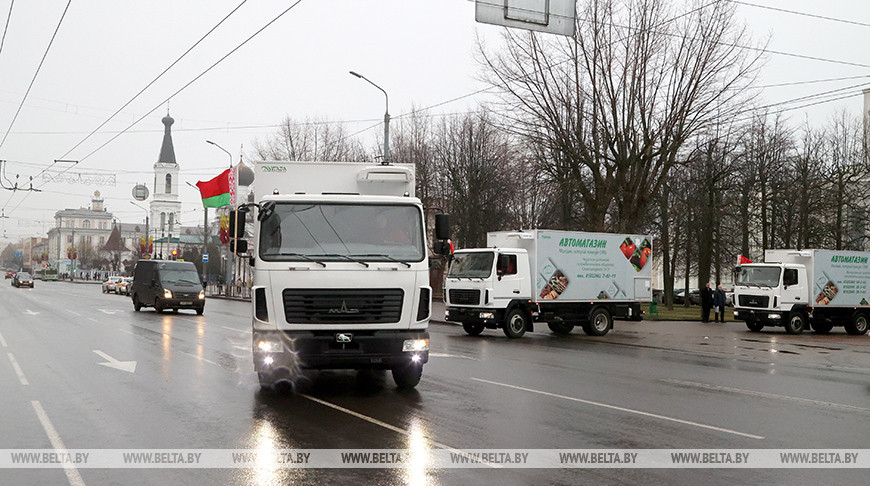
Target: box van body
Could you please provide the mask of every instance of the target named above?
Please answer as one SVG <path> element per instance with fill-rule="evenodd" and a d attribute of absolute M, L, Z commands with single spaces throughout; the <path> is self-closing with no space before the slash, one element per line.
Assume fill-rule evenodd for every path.
<path fill-rule="evenodd" d="M 205 302 L 205 295 L 200 277 L 194 264 L 190 262 L 159 260 L 140 260 L 136 265 L 133 274 L 133 284 L 129 290 L 135 311 L 139 311 L 142 307 L 153 307 L 157 313 L 161 313 L 165 310 L 192 309 L 199 315 L 203 314 Z"/>

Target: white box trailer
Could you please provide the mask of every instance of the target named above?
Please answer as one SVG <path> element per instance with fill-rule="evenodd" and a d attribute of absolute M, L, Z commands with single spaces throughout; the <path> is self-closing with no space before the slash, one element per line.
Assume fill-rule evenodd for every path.
<path fill-rule="evenodd" d="M 813 249 L 801 250 L 765 250 L 764 263 L 750 263 L 739 265 L 736 270 L 734 295 L 735 319 L 745 321 L 750 330 L 759 331 L 766 326 L 781 326 L 790 334 L 799 334 L 809 326 L 818 333 L 826 333 L 836 326 L 843 326 L 849 334 L 866 334 L 870 320 L 870 252 Z"/>
<path fill-rule="evenodd" d="M 614 319 L 640 320 L 642 316 L 640 304 L 651 300 L 652 237 L 645 235 L 635 235 L 546 230 L 537 229 L 519 232 L 493 232 L 487 234 L 487 248 L 460 250 L 455 253 L 446 279 L 445 292 L 448 320 L 460 322 L 468 334 L 478 335 L 486 328 L 502 328 L 508 337 L 520 337 L 527 331 L 533 331 L 533 321 L 544 321 L 554 333 L 567 334 L 578 324 L 589 335 L 604 335 L 612 328 Z"/>
<path fill-rule="evenodd" d="M 399 388 L 417 385 L 428 357 L 431 300 L 426 229 L 422 204 L 414 195 L 414 165 L 390 165 L 368 166 L 360 163 L 332 162 L 255 162 L 255 249 L 253 257 L 252 316 L 254 365 L 262 387 L 296 379 L 299 369 L 390 369 Z"/>

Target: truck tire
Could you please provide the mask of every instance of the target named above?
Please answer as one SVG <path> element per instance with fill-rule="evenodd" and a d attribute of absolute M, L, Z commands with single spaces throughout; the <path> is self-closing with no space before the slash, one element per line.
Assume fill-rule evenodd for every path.
<path fill-rule="evenodd" d="M 596 307 L 590 314 L 589 321 L 583 325 L 583 329 L 586 334 L 592 336 L 603 336 L 607 334 L 612 326 L 613 320 L 611 315 L 608 310 L 602 307 Z"/>
<path fill-rule="evenodd" d="M 830 332 L 833 328 L 833 324 L 828 322 L 812 322 L 811 327 L 815 333 L 820 334 L 826 334 Z"/>
<path fill-rule="evenodd" d="M 850 322 L 845 324 L 844 327 L 847 333 L 851 335 L 865 335 L 868 331 L 868 326 L 870 326 L 870 322 L 866 314 L 862 312 L 856 312 L 853 316 Z"/>
<path fill-rule="evenodd" d="M 749 330 L 753 332 L 757 332 L 761 331 L 764 327 L 764 324 L 754 320 L 746 320 L 746 325 Z"/>
<path fill-rule="evenodd" d="M 481 334 L 485 328 L 484 324 L 479 323 L 463 322 L 463 328 L 468 335 L 473 336 L 477 336 Z"/>
<path fill-rule="evenodd" d="M 574 324 L 567 322 L 562 321 L 560 322 L 551 322 L 547 324 L 549 328 L 554 334 L 561 335 L 566 335 L 570 334 L 575 326 Z"/>
<path fill-rule="evenodd" d="M 407 364 L 409 365 L 400 366 L 392 369 L 392 375 L 396 384 L 399 389 L 413 389 L 419 382 L 422 375 L 422 365 L 414 364 Z"/>
<path fill-rule="evenodd" d="M 806 318 L 803 313 L 796 311 L 792 311 L 789 315 L 787 319 L 784 323 L 786 333 L 791 334 L 801 334 L 804 330 L 806 326 Z"/>
<path fill-rule="evenodd" d="M 516 308 L 509 312 L 504 322 L 503 331 L 508 338 L 520 338 L 525 334 L 527 326 L 530 320 L 527 314 L 522 309 Z"/>

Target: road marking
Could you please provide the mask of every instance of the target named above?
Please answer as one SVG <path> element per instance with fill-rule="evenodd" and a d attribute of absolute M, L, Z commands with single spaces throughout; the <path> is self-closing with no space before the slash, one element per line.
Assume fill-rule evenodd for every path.
<path fill-rule="evenodd" d="M 791 401 L 830 408 L 836 408 L 851 411 L 870 413 L 870 408 L 866 408 L 849 405 L 790 396 L 773 394 L 769 393 L 723 386 L 701 383 L 671 379 L 664 379 L 663 382 L 717 391 L 724 391 L 738 394 Z"/>
<path fill-rule="evenodd" d="M 117 369 L 123 371 L 134 373 L 136 367 L 137 361 L 120 361 L 99 350 L 92 350 L 94 353 L 107 360 L 107 363 L 97 363 L 97 364 L 111 368 Z"/>
<path fill-rule="evenodd" d="M 710 425 L 642 411 L 582 399 L 513 385 L 487 380 L 472 377 L 471 380 L 538 394 L 577 402 L 643 416 L 692 426 L 731 434 L 759 440 L 763 440 L 765 437 Z"/>
<path fill-rule="evenodd" d="M 27 311 L 22 312 L 27 315 L 31 315 L 34 316 L 39 314 L 39 312 L 34 312 L 29 309 L 25 310 Z"/>
<path fill-rule="evenodd" d="M 60 453 L 67 453 L 67 449 L 53 425 L 39 402 L 34 400 L 31 403 L 54 449 Z M 64 461 L 63 465 L 64 471 L 71 485 L 76 486 L 86 486 L 76 467 L 67 461 Z"/>
<path fill-rule="evenodd" d="M 29 385 L 28 381 L 24 375 L 22 370 L 12 353 L 8 353 L 8 357 L 22 385 Z"/>
<path fill-rule="evenodd" d="M 93 318 L 89 317 L 87 318 L 93 322 L 98 323 L 99 323 L 99 321 Z"/>
<path fill-rule="evenodd" d="M 299 395 L 314 402 L 320 404 L 363 420 L 386 429 L 411 438 L 420 435 L 387 423 L 340 406 L 306 394 Z M 441 449 L 445 449 L 455 453 L 466 455 L 466 453 L 436 441 L 424 435 L 422 438 L 434 446 Z M 490 467 L 495 468 L 501 468 L 499 464 L 483 463 Z"/>
<path fill-rule="evenodd" d="M 220 327 L 228 330 L 237 331 L 237 332 L 251 334 L 252 332 L 253 331 L 233 328 L 225 326 L 220 326 Z"/>
<path fill-rule="evenodd" d="M 430 352 L 429 355 L 431 357 L 453 358 L 460 359 L 465 359 L 469 360 L 480 361 L 480 359 L 472 357 L 445 353 L 434 353 Z"/>
<path fill-rule="evenodd" d="M 98 309 L 99 311 L 109 315 L 113 315 L 118 311 L 102 309 Z"/>
<path fill-rule="evenodd" d="M 67 309 L 66 311 L 76 316 L 81 317 L 82 315 L 73 311 Z"/>
<path fill-rule="evenodd" d="M 0 335 L 0 345 L 5 348 L 8 347 L 7 343 L 1 333 Z"/>

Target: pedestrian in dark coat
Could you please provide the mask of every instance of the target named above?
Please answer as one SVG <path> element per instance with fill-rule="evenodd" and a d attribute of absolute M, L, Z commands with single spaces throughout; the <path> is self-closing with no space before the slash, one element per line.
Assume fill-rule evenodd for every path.
<path fill-rule="evenodd" d="M 709 320 L 710 312 L 713 306 L 713 291 L 709 282 L 708 282 L 704 288 L 700 292 L 701 296 L 702 318 L 702 322 L 706 323 L 710 321 Z"/>
<path fill-rule="evenodd" d="M 724 290 L 721 284 L 719 284 L 715 292 L 713 297 L 714 315 L 714 322 L 725 322 L 724 315 L 725 308 L 726 302 L 726 295 Z"/>

